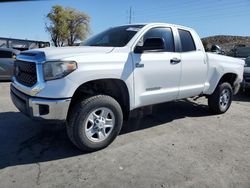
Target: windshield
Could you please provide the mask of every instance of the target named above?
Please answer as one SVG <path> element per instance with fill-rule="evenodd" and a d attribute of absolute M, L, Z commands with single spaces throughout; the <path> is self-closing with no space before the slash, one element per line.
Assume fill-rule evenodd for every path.
<path fill-rule="evenodd" d="M 122 26 L 111 28 L 92 37 L 87 40 L 80 45 L 84 46 L 96 46 L 115 47 L 122 47 L 126 45 L 133 37 L 144 25 L 129 25 L 127 26 Z"/>

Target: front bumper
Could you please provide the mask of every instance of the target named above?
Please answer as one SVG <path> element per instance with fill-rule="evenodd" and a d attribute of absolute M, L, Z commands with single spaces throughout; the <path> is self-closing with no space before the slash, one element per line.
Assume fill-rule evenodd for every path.
<path fill-rule="evenodd" d="M 12 85 L 11 86 L 11 98 L 16 107 L 23 113 L 33 119 L 38 120 L 46 120 L 65 121 L 67 117 L 67 115 L 71 100 L 71 98 L 61 99 L 48 99 L 44 98 L 32 97 L 23 93 L 18 90 Z"/>

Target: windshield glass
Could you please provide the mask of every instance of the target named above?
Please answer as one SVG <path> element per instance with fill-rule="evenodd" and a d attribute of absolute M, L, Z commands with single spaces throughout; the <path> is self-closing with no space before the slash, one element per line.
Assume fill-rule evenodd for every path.
<path fill-rule="evenodd" d="M 122 47 L 126 45 L 133 37 L 144 25 L 129 25 L 127 26 L 122 26 L 111 28 L 92 37 L 87 40 L 80 45 L 84 46 L 96 46 L 115 47 Z"/>

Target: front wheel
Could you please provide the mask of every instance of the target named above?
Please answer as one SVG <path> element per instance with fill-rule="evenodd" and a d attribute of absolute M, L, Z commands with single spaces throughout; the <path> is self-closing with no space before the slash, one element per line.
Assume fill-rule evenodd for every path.
<path fill-rule="evenodd" d="M 208 102 L 209 108 L 212 113 L 218 114 L 222 114 L 226 112 L 229 108 L 231 104 L 233 95 L 233 91 L 231 85 L 228 83 L 222 83 L 218 85 L 213 94 L 208 97 Z"/>
<path fill-rule="evenodd" d="M 116 138 L 119 133 L 122 126 L 123 118 L 122 110 L 119 104 L 116 100 L 109 96 L 103 95 L 98 95 L 85 99 L 78 102 L 74 107 L 68 118 L 67 128 L 67 132 L 70 139 L 79 149 L 86 151 L 95 151 L 103 148 L 109 145 Z"/>

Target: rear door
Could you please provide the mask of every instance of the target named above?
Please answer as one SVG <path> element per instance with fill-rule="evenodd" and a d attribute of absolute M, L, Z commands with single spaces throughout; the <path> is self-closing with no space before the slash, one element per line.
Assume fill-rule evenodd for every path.
<path fill-rule="evenodd" d="M 180 99 L 198 95 L 202 93 L 204 89 L 207 75 L 207 65 L 205 57 L 205 53 L 201 50 L 198 50 L 195 43 L 191 33 L 189 31 L 181 29 L 178 29 L 178 31 L 180 43 L 181 59 L 182 63 L 182 71 L 180 83 L 180 90 L 178 98 Z"/>

